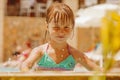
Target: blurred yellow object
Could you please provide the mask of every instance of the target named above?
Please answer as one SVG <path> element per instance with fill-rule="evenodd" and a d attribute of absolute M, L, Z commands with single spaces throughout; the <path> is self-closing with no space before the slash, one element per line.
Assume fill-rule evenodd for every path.
<path fill-rule="evenodd" d="M 111 68 L 114 62 L 114 54 L 115 56 L 118 51 L 119 51 L 120 47 L 120 16 L 118 12 L 114 10 L 112 11 L 108 11 L 106 15 L 102 20 L 101 35 L 101 40 L 103 47 L 103 53 L 104 65 L 103 63 L 105 70 L 105 72 Z"/>
<path fill-rule="evenodd" d="M 15 80 L 15 78 L 13 77 L 8 80 Z"/>
<path fill-rule="evenodd" d="M 115 20 L 119 22 L 120 20 L 120 16 L 118 12 L 119 11 L 112 11 L 110 12 L 110 16 L 111 16 L 113 20 Z"/>
<path fill-rule="evenodd" d="M 109 51 L 109 46 L 110 48 L 109 44 L 110 40 L 109 31 L 109 27 L 107 26 L 110 26 L 110 23 L 107 19 L 107 17 L 104 17 L 102 21 L 101 34 L 101 40 L 103 47 L 103 52 L 104 50 L 103 54 L 104 58 L 106 56 L 108 51 Z"/>
<path fill-rule="evenodd" d="M 118 12 L 119 11 L 112 10 L 113 11 L 108 10 L 110 11 L 107 11 L 106 15 L 102 18 L 102 22 L 101 33 L 101 41 L 103 49 L 103 56 L 104 64 L 103 62 L 104 73 L 105 73 L 110 69 L 111 69 L 115 61 L 114 62 L 114 57 L 116 54 L 120 49 L 120 16 Z M 89 80 L 106 80 L 106 77 L 105 76 L 101 77 L 100 77 L 96 75 L 91 77 L 90 76 Z"/>
<path fill-rule="evenodd" d="M 92 76 L 87 80 L 106 80 L 106 77 L 105 76 L 101 76 L 95 75 L 96 76 Z"/>

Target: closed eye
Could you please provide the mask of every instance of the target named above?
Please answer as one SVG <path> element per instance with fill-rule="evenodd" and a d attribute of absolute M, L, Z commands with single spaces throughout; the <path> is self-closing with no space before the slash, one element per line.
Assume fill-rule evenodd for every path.
<path fill-rule="evenodd" d="M 53 27 L 54 30 L 59 30 L 61 28 L 57 27 Z"/>
<path fill-rule="evenodd" d="M 65 30 L 70 30 L 72 28 L 70 27 L 64 27 Z"/>

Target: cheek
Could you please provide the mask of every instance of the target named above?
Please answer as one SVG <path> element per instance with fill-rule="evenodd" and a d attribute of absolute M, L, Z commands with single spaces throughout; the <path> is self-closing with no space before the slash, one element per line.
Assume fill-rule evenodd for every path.
<path fill-rule="evenodd" d="M 66 36 L 70 37 L 71 35 L 71 33 L 70 33 Z"/>
<path fill-rule="evenodd" d="M 49 35 L 55 35 L 56 33 L 56 32 L 51 30 L 50 32 L 49 30 Z"/>
<path fill-rule="evenodd" d="M 53 36 L 54 35 L 56 35 L 60 33 L 58 31 L 50 30 L 49 29 L 49 34 Z M 63 31 L 63 34 L 67 35 L 71 35 L 72 31 L 72 30 L 68 31 Z"/>
<path fill-rule="evenodd" d="M 72 33 L 72 31 L 68 31 L 67 33 L 66 31 L 66 34 L 71 35 Z"/>
<path fill-rule="evenodd" d="M 54 34 L 56 32 L 52 30 L 49 30 L 50 35 L 51 34 Z"/>

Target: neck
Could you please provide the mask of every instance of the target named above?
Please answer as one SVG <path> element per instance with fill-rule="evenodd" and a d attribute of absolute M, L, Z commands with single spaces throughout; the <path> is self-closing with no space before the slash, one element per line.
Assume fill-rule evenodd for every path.
<path fill-rule="evenodd" d="M 54 41 L 50 41 L 49 43 L 52 48 L 63 49 L 67 48 L 67 44 L 68 46 L 67 42 L 59 43 L 58 43 Z"/>

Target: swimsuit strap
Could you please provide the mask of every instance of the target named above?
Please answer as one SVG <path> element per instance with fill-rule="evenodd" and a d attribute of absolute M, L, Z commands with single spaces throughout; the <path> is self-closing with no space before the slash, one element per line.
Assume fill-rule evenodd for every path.
<path fill-rule="evenodd" d="M 68 44 L 67 43 L 67 48 L 69 55 L 71 55 L 70 50 L 70 48 Z M 49 42 L 46 47 L 45 53 L 47 53 L 47 51 L 49 47 Z"/>
<path fill-rule="evenodd" d="M 47 53 L 47 51 L 49 47 L 49 42 L 46 47 L 45 53 Z"/>
<path fill-rule="evenodd" d="M 70 48 L 68 44 L 67 43 L 67 48 L 69 55 L 71 55 Z"/>

